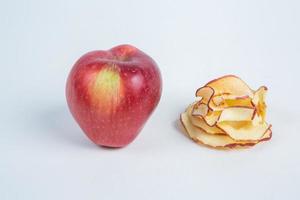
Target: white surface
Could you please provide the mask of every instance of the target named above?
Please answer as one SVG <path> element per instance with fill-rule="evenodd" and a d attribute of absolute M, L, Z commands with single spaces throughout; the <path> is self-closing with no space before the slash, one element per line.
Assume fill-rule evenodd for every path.
<path fill-rule="evenodd" d="M 70 199 L 231 199 L 300 199 L 300 137 L 299 96 L 300 38 L 300 26 L 299 1 L 276 1 L 272 0 L 226 1 L 113 1 L 1 1 L 0 6 L 0 56 L 0 88 L 1 92 L 0 137 L 0 200 L 23 199 L 37 200 Z M 115 150 L 103 149 L 92 144 L 85 136 L 70 115 L 65 102 L 64 89 L 67 75 L 73 64 L 80 56 L 88 51 L 98 49 L 107 49 L 121 43 L 129 43 L 138 47 L 153 57 L 159 65 L 163 76 L 164 84 L 163 94 L 160 104 L 137 139 L 126 148 Z M 183 135 L 177 128 L 176 121 L 187 105 L 193 101 L 195 89 L 210 80 L 224 74 L 235 74 L 240 76 L 255 89 L 264 84 L 269 87 L 268 103 L 269 107 L 268 119 L 273 125 L 273 139 L 248 150 L 236 151 L 216 151 L 197 145 Z"/>

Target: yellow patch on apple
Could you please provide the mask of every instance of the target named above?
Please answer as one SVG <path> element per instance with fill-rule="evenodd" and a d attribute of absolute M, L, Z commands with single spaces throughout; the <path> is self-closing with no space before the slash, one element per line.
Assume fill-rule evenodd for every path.
<path fill-rule="evenodd" d="M 123 96 L 122 80 L 118 71 L 114 66 L 104 66 L 99 72 L 95 73 L 94 78 L 94 80 L 91 85 L 90 90 L 90 94 L 92 97 L 92 104 L 98 109 L 107 113 L 111 113 L 115 112 L 117 107 L 121 100 Z"/>

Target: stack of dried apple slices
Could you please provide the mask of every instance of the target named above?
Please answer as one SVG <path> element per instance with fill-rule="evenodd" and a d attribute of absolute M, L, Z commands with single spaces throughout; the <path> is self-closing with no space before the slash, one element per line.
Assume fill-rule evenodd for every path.
<path fill-rule="evenodd" d="M 188 107 L 184 113 L 182 113 L 180 118 L 188 136 L 196 142 L 215 148 L 231 148 L 245 146 L 252 146 L 262 141 L 269 140 L 272 136 L 271 125 L 265 121 L 266 111 L 265 97 L 266 95 L 267 89 L 264 85 L 254 92 L 246 83 L 239 78 L 233 75 L 228 75 L 211 81 L 196 91 L 196 96 L 201 99 L 188 106 Z"/>

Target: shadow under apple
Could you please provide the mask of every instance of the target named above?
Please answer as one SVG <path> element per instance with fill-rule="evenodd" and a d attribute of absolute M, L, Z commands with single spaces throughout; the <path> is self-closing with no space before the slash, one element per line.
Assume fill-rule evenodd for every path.
<path fill-rule="evenodd" d="M 49 137 L 54 140 L 58 143 L 65 143 L 69 145 L 74 145 L 87 148 L 97 148 L 97 145 L 93 144 L 85 135 L 70 113 L 66 105 L 55 105 L 57 106 L 50 107 L 40 112 L 39 117 L 39 122 L 43 129 L 51 134 Z"/>

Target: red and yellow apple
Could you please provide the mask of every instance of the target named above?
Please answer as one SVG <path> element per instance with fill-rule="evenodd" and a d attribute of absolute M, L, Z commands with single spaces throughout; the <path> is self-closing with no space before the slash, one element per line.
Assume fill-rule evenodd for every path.
<path fill-rule="evenodd" d="M 110 147 L 121 147 L 125 146 L 134 140 L 157 105 L 160 99 L 162 90 L 162 81 L 160 72 L 158 67 L 153 59 L 138 49 L 130 45 L 121 45 L 106 51 L 93 51 L 84 55 L 76 62 L 71 71 L 67 80 L 66 91 L 67 102 L 70 110 L 73 116 L 81 128 L 85 133 L 95 144 Z"/>

